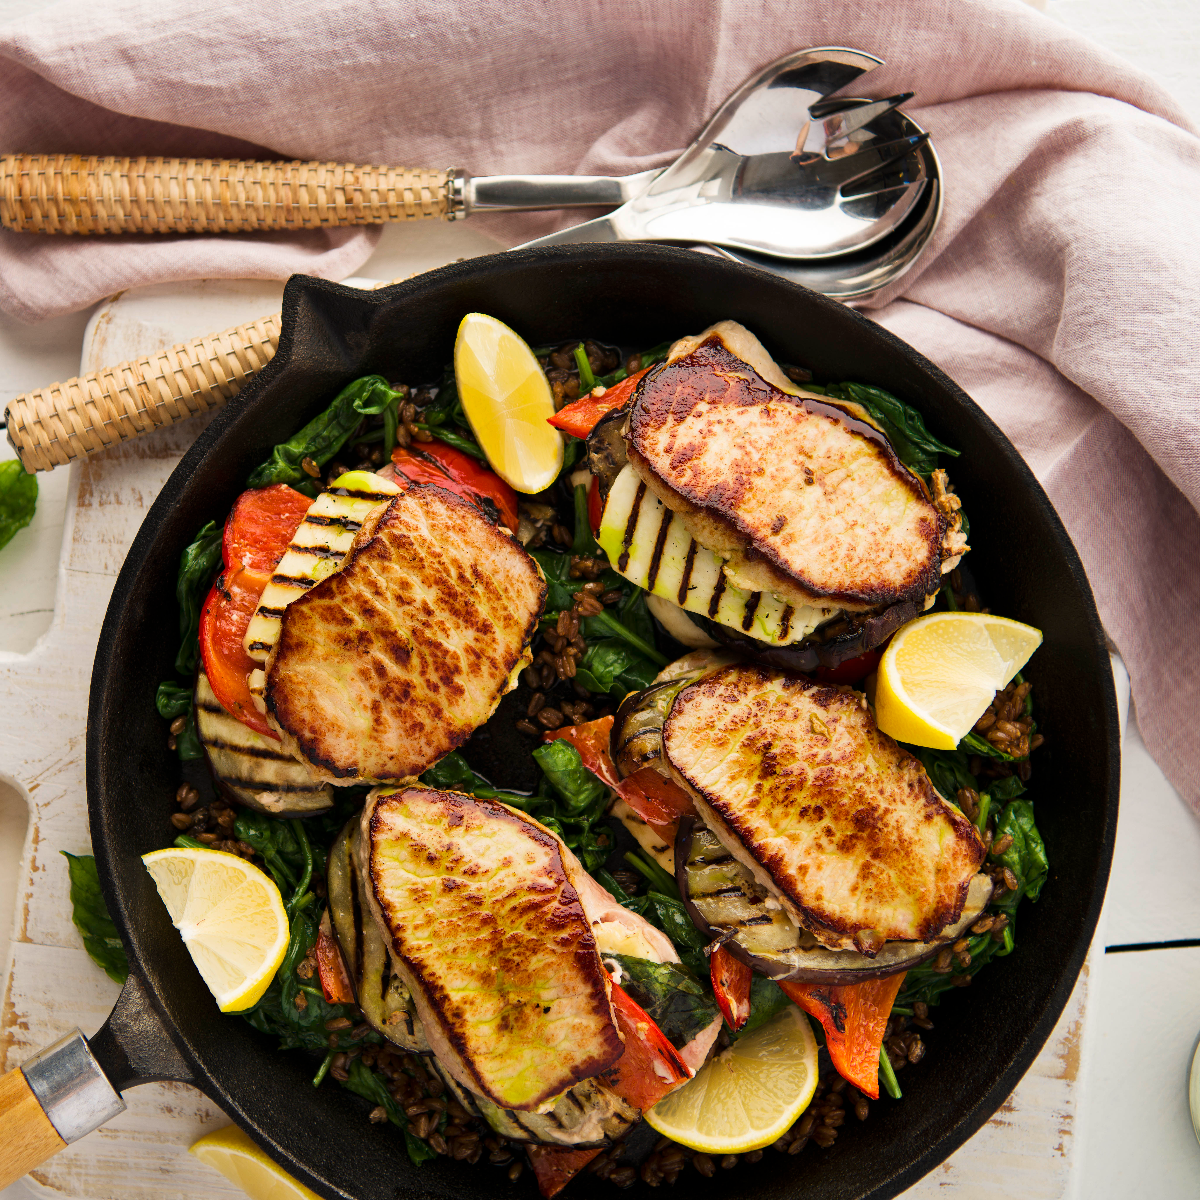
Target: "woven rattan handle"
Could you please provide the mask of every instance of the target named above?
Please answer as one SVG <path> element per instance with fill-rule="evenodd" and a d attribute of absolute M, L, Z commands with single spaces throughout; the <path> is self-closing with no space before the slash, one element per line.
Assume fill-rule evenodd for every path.
<path fill-rule="evenodd" d="M 279 313 L 251 323 L 175 345 L 170 349 L 27 393 L 13 400 L 6 409 L 8 439 L 28 472 L 51 469 L 228 402 L 275 355 L 281 330 Z"/>
<path fill-rule="evenodd" d="M 0 158 L 0 224 L 17 231 L 67 234 L 221 232 L 376 224 L 401 220 L 454 216 L 449 194 L 454 172 L 330 163 L 91 157 L 72 155 L 7 155 Z"/>

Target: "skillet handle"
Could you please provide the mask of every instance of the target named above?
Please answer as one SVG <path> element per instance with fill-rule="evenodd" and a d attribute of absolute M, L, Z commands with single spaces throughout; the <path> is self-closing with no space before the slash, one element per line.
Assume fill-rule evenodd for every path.
<path fill-rule="evenodd" d="M 81 1032 L 76 1029 L 0 1079 L 0 1189 L 8 1185 L 71 1143 L 123 1111 L 126 1106 L 89 1049 Z"/>

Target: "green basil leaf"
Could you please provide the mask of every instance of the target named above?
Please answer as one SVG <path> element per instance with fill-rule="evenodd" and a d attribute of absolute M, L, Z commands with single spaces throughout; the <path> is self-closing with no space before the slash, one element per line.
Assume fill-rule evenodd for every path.
<path fill-rule="evenodd" d="M 198 532 L 192 542 L 182 553 L 177 577 L 176 594 L 179 609 L 180 647 L 174 667 L 181 676 L 190 677 L 196 670 L 199 652 L 198 633 L 201 608 L 214 579 L 222 564 L 222 548 L 223 526 L 209 520 Z"/>
<path fill-rule="evenodd" d="M 100 887 L 94 857 L 90 856 L 78 856 L 62 851 L 68 863 L 73 922 L 81 936 L 87 953 L 113 981 L 120 985 L 124 984 L 129 972 L 128 960 L 117 929 L 107 910 Z"/>
<path fill-rule="evenodd" d="M 682 1048 L 713 1021 L 719 1010 L 711 991 L 700 983 L 691 972 L 678 963 L 657 963 L 621 954 L 601 953 L 602 959 L 614 959 L 621 968 L 620 985 L 638 1005 L 642 1007 L 676 1048 Z"/>
<path fill-rule="evenodd" d="M 34 516 L 38 494 L 38 483 L 35 475 L 26 472 L 19 459 L 13 459 L 0 463 L 0 547 L 5 546 L 19 530 L 28 525 Z"/>
<path fill-rule="evenodd" d="M 319 466 L 327 464 L 342 447 L 365 416 L 379 415 L 392 406 L 405 394 L 392 389 L 382 376 L 372 375 L 354 380 L 343 389 L 326 409 L 285 442 L 275 446 L 269 459 L 254 470 L 247 481 L 250 488 L 261 488 L 280 483 L 289 484 L 309 495 L 314 481 L 302 468 L 303 459 L 310 458 Z"/>

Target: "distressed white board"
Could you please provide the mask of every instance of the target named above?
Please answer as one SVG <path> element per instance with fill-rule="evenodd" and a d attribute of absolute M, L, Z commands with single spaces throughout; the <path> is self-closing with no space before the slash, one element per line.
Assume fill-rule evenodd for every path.
<path fill-rule="evenodd" d="M 201 425 L 191 420 L 71 467 L 57 596 L 50 628 L 29 654 L 0 653 L 0 779 L 9 778 L 30 805 L 30 822 L 19 872 L 11 957 L 0 1009 L 0 1067 L 11 1068 L 73 1026 L 94 1034 L 116 999 L 117 989 L 85 955 L 71 921 L 65 861 L 58 852 L 89 853 L 84 777 L 84 739 L 88 688 L 98 634 L 117 573 L 147 509 Z M 1058 1200 L 1067 1193 L 1075 1153 L 1085 1016 L 1096 964 L 1094 953 L 1051 1040 L 1011 1098 L 973 1139 L 905 1195 L 919 1200 L 950 1194 L 957 1200 L 996 1200 L 997 1196 Z M 11 1194 L 90 1200 L 202 1200 L 243 1194 L 185 1152 L 194 1139 L 225 1122 L 223 1114 L 196 1090 L 182 1085 L 150 1085 L 127 1092 L 128 1112 L 33 1172 Z M 82 369 L 145 352 L 270 311 L 279 285 L 199 282 L 167 285 L 126 294 L 100 307 L 90 325 Z"/>

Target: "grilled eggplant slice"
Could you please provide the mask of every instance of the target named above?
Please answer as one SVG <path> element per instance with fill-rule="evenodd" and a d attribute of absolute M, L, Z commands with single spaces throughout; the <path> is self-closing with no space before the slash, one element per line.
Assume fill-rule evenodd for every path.
<path fill-rule="evenodd" d="M 504 1109 L 483 1098 L 475 1097 L 475 1101 L 483 1117 L 496 1132 L 512 1140 L 585 1149 L 604 1145 L 625 1135 L 640 1119 L 641 1111 L 618 1096 L 599 1079 L 589 1078 L 577 1084 L 555 1100 L 551 1108 L 543 1113 Z"/>
<path fill-rule="evenodd" d="M 771 978 L 810 983 L 845 984 L 880 978 L 907 970 L 938 953 L 943 946 L 963 936 L 987 906 L 994 888 L 991 879 L 982 873 L 972 877 L 960 919 L 930 942 L 886 941 L 873 959 L 851 950 L 830 950 L 820 944 L 812 934 L 796 925 L 779 902 L 755 880 L 751 871 L 736 859 L 704 825 L 687 816 L 681 820 L 676 846 L 676 877 L 681 896 L 695 924 L 708 938 L 723 938 L 726 949 L 754 969 Z"/>
<path fill-rule="evenodd" d="M 663 756 L 675 779 L 688 789 L 705 824 L 799 924 L 830 949 L 854 949 L 872 959 L 888 940 L 930 941 L 961 917 L 970 882 L 984 859 L 984 846 L 970 821 L 938 795 L 919 762 L 878 729 L 865 699 L 859 693 L 757 666 L 737 665 L 724 668 L 682 689 L 663 722 Z"/>
<path fill-rule="evenodd" d="M 326 811 L 334 801 L 330 785 L 315 782 L 304 767 L 275 740 L 261 735 L 233 717 L 219 704 L 202 666 L 198 672 L 195 696 L 195 712 L 197 732 L 217 784 L 226 797 L 239 804 L 275 817 L 303 817 Z"/>
<path fill-rule="evenodd" d="M 407 1051 L 426 1054 L 430 1052 L 412 997 L 392 961 L 392 956 L 367 903 L 356 855 L 359 820 L 357 815 L 347 823 L 330 849 L 327 868 L 327 893 L 332 925 L 349 972 L 357 1001 L 366 1021 L 388 1040 Z"/>
<path fill-rule="evenodd" d="M 922 482 L 900 462 L 886 438 L 873 425 L 823 397 L 773 383 L 727 346 L 727 331 L 715 328 L 697 346 L 644 377 L 631 402 L 626 430 L 627 456 L 640 481 L 673 511 L 697 543 L 726 559 L 725 574 L 736 587 L 773 594 L 799 610 L 807 606 L 862 610 L 923 598 L 939 590 L 946 519 L 927 495 Z"/>
<path fill-rule="evenodd" d="M 336 783 L 410 779 L 463 743 L 489 717 L 529 657 L 529 644 L 544 604 L 546 587 L 537 564 L 514 539 L 487 520 L 474 505 L 441 488 L 414 483 L 367 519 L 342 567 L 285 608 L 280 634 L 269 661 L 265 696 L 271 720 L 288 748 L 307 765 L 315 778 Z"/>
<path fill-rule="evenodd" d="M 459 1083 L 501 1108 L 530 1112 L 614 1063 L 624 1051 L 609 997 L 609 987 L 588 916 L 572 878 L 584 874 L 560 840 L 528 817 L 495 801 L 415 786 L 374 791 L 363 812 L 361 855 L 370 907 L 386 934 L 434 1052 Z"/>

